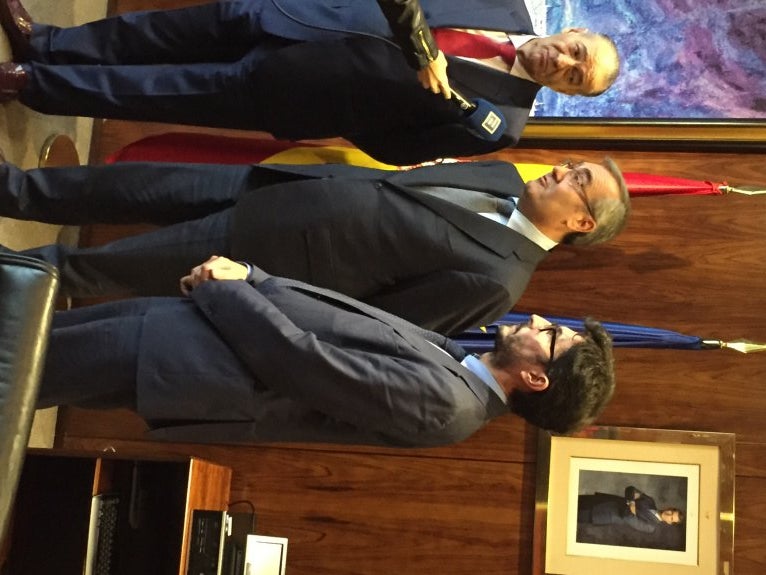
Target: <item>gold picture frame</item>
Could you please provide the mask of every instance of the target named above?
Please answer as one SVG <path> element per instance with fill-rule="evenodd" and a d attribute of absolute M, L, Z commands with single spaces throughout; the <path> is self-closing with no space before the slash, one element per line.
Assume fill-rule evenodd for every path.
<path fill-rule="evenodd" d="M 734 520 L 734 434 L 618 427 L 591 427 L 573 436 L 554 436 L 544 432 L 539 433 L 533 559 L 533 575 L 590 575 L 594 573 L 616 573 L 631 575 L 660 572 L 664 575 L 730 575 L 732 569 Z M 637 493 L 646 485 L 663 485 L 663 493 L 670 492 L 682 499 L 684 523 L 676 525 L 667 525 L 659 521 L 650 533 L 641 533 L 629 524 L 606 525 L 578 522 L 578 509 L 588 488 L 602 484 L 622 485 L 630 480 L 640 487 L 629 487 Z M 619 499 L 630 508 L 620 492 Z M 629 497 L 626 485 L 624 497 Z M 665 506 L 655 505 L 661 511 Z M 630 515 L 623 509 L 621 515 Z"/>
<path fill-rule="evenodd" d="M 541 148 L 580 146 L 586 144 L 592 147 L 616 149 L 643 149 L 685 151 L 702 150 L 723 152 L 766 151 L 766 121 L 748 120 L 664 120 L 529 118 L 518 147 Z"/>

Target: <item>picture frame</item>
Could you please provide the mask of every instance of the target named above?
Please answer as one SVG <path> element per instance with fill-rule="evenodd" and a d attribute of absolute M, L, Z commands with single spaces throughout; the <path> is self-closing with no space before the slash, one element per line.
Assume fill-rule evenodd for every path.
<path fill-rule="evenodd" d="M 760 96 L 766 89 L 766 52 L 758 30 L 766 11 L 762 3 L 725 0 L 715 3 L 688 3 L 683 6 L 658 0 L 626 0 L 616 3 L 599 0 L 525 0 L 535 30 L 549 35 L 573 27 L 607 34 L 614 42 L 622 60 L 621 71 L 613 86 L 596 98 L 571 97 L 543 87 L 539 94 L 519 146 L 534 148 L 564 148 L 586 145 L 592 149 L 740 152 L 766 151 L 766 109 Z"/>
<path fill-rule="evenodd" d="M 725 120 L 667 120 L 595 119 L 531 118 L 527 123 L 517 147 L 559 149 L 586 145 L 591 149 L 674 151 L 703 151 L 727 153 L 748 152 L 766 152 L 766 121 Z"/>
<path fill-rule="evenodd" d="M 539 432 L 533 544 L 533 575 L 590 575 L 594 573 L 617 573 L 631 575 L 659 572 L 669 575 L 729 575 L 733 567 L 735 434 L 619 427 L 591 427 L 571 436 L 555 436 L 545 432 Z"/>

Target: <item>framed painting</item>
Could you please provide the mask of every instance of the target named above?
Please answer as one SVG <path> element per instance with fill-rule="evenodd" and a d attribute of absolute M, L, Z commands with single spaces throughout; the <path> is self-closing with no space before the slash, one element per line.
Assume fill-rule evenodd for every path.
<path fill-rule="evenodd" d="M 733 547 L 734 479 L 734 434 L 607 427 L 594 427 L 574 436 L 555 436 L 545 433 L 539 435 L 533 566 L 533 575 L 583 575 L 602 572 L 634 575 L 656 572 L 671 575 L 726 575 L 731 572 Z"/>
<path fill-rule="evenodd" d="M 550 145 L 550 141 L 587 140 L 605 140 L 612 147 L 641 147 L 641 142 L 652 142 L 652 148 L 682 149 L 714 147 L 733 150 L 766 148 L 766 44 L 761 40 L 765 35 L 766 5 L 760 0 L 719 0 L 715 2 L 695 2 L 691 0 L 618 0 L 611 2 L 596 0 L 526 0 L 536 31 L 551 34 L 570 27 L 583 27 L 609 35 L 621 55 L 621 72 L 613 86 L 603 94 L 594 98 L 565 96 L 543 87 L 539 93 L 522 142 L 526 145 Z"/>

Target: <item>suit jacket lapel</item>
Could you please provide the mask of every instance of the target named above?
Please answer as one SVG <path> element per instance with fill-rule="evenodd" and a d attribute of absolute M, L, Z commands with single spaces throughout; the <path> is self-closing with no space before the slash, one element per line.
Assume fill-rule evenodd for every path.
<path fill-rule="evenodd" d="M 503 257 L 507 257 L 514 251 L 520 239 L 525 240 L 520 235 L 481 215 L 454 204 L 447 200 L 418 191 L 407 187 L 390 184 L 405 194 L 425 205 L 463 231 L 486 248 Z"/>
<path fill-rule="evenodd" d="M 336 292 L 294 280 L 279 277 L 270 277 L 267 281 L 273 282 L 273 285 L 302 292 L 327 302 L 335 306 L 368 316 L 389 325 L 404 339 L 421 353 L 437 363 L 443 366 L 465 382 L 472 391 L 486 407 L 490 417 L 494 417 L 506 410 L 506 406 L 486 384 L 476 375 L 447 353 L 439 349 L 419 333 L 426 331 L 394 315 Z M 432 332 L 437 339 L 445 337 Z M 260 286 L 255 289 L 262 289 L 266 286 Z M 438 340 L 433 343 L 438 345 Z"/>
<path fill-rule="evenodd" d="M 515 167 L 507 162 L 495 161 L 484 161 L 480 162 L 467 162 L 445 163 L 408 170 L 386 173 L 388 181 L 408 186 L 424 186 L 428 185 L 453 187 L 487 192 L 501 198 L 507 198 L 513 196 L 518 196 L 524 191 L 524 183 Z"/>
<path fill-rule="evenodd" d="M 425 205 L 446 219 L 488 249 L 505 258 L 515 253 L 521 260 L 539 262 L 547 253 L 538 246 L 514 231 L 501 226 L 485 217 L 456 205 L 444 199 L 421 192 L 408 186 L 426 185 L 458 187 L 468 189 L 476 189 L 504 198 L 522 193 L 524 184 L 515 168 L 510 164 L 503 162 L 474 162 L 468 163 L 445 164 L 395 173 L 386 180 L 393 188 Z"/>
<path fill-rule="evenodd" d="M 454 57 L 448 57 L 451 77 L 454 77 L 456 86 L 467 98 L 486 98 L 502 108 L 512 105 L 523 108 L 530 109 L 540 88 L 539 84 L 501 72 L 477 63 Z"/>

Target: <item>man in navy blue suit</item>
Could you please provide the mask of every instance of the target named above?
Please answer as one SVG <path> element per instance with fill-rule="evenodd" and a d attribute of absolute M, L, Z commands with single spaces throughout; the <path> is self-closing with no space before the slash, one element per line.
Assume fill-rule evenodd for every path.
<path fill-rule="evenodd" d="M 540 178 L 524 183 L 513 165 L 499 161 L 448 163 L 399 171 L 378 170 L 345 165 L 228 165 L 136 163 L 24 170 L 0 163 L 0 216 L 78 226 L 89 223 L 154 223 L 165 227 L 96 247 L 78 248 L 56 244 L 27 250 L 25 254 L 46 260 L 60 269 L 63 291 L 72 297 L 124 293 L 149 296 L 176 294 L 178 276 L 213 253 L 253 263 L 279 275 L 339 291 L 425 327 L 451 335 L 499 318 L 517 302 L 537 265 L 557 243 L 594 244 L 610 240 L 620 232 L 629 215 L 629 199 L 620 171 L 607 159 L 603 164 L 587 162 L 557 166 Z"/>
<path fill-rule="evenodd" d="M 598 95 L 610 86 L 619 71 L 619 56 L 610 38 L 573 28 L 547 37 L 536 37 L 523 0 L 378 0 L 351 0 L 331 3 L 321 0 L 230 0 L 175 10 L 131 13 L 67 29 L 33 23 L 18 0 L 0 0 L 0 18 L 12 41 L 15 63 L 4 63 L 0 69 L 0 96 L 15 99 L 42 113 L 166 122 L 265 131 L 285 140 L 344 137 L 378 160 L 396 165 L 409 165 L 437 158 L 483 154 L 517 143 L 539 88 L 543 86 L 568 94 Z M 482 98 L 495 104 L 507 119 L 507 129 L 497 142 L 483 139 L 465 125 L 461 109 L 423 87 L 449 94 L 444 75 L 445 59 L 431 36 L 431 28 L 445 51 L 448 41 L 438 33 L 477 33 L 495 44 L 513 43 L 515 56 L 477 54 L 450 41 L 449 67 L 450 84 L 469 99 Z"/>
<path fill-rule="evenodd" d="M 189 298 L 141 298 L 59 312 L 55 315 L 38 403 L 40 407 L 61 404 L 98 408 L 125 407 L 135 409 L 162 439 L 204 442 L 304 441 L 372 444 L 411 447 L 444 445 L 463 440 L 500 415 L 513 412 L 538 426 L 560 432 L 573 431 L 592 421 L 608 403 L 615 386 L 610 338 L 598 323 L 587 320 L 584 335 L 533 316 L 528 323 L 499 328 L 494 352 L 470 357 L 453 341 L 335 292 L 271 276 L 257 268 L 214 256 L 181 279 Z"/>

